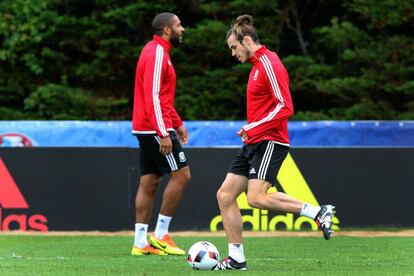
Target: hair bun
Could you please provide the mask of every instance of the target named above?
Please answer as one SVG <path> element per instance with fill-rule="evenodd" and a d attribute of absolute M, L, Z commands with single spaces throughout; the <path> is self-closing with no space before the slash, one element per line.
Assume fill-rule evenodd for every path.
<path fill-rule="evenodd" d="M 253 26 L 253 19 L 251 15 L 247 15 L 247 14 L 245 15 L 241 15 L 236 18 L 235 23 L 238 25 L 244 25 Z"/>

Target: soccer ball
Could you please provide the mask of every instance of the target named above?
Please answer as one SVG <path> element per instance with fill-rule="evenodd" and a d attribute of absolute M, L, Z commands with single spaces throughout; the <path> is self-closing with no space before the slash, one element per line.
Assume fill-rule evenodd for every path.
<path fill-rule="evenodd" d="M 214 269 L 220 260 L 220 256 L 218 251 L 216 247 L 212 243 L 205 241 L 199 241 L 191 246 L 188 252 L 187 260 L 189 265 L 195 270 L 210 270 Z"/>

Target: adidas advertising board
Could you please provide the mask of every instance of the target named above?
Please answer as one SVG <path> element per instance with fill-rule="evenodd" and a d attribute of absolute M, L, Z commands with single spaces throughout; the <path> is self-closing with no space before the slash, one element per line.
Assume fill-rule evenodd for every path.
<path fill-rule="evenodd" d="M 88 231 L 92 230 L 111 231 L 133 229 L 135 209 L 134 205 L 139 176 L 139 149 L 133 148 L 0 148 L 0 231 L 18 230 L 29 231 Z M 399 226 L 414 227 L 414 206 L 412 202 L 414 172 L 412 162 L 414 158 L 414 148 L 292 148 L 279 173 L 276 186 L 268 192 L 280 191 L 314 205 L 334 203 L 339 211 L 333 219 L 335 230 L 351 227 Z M 218 231 L 223 229 L 216 197 L 216 193 L 224 179 L 231 161 L 238 152 L 239 148 L 184 148 L 184 155 L 190 166 L 192 178 L 186 189 L 181 202 L 171 223 L 171 231 L 194 230 Z M 254 209 L 247 205 L 246 195 L 242 194 L 237 200 L 246 230 L 265 231 L 317 229 L 313 221 L 293 214 Z M 163 192 L 158 192 L 150 225 L 155 225 Z M 163 177 L 160 191 L 165 187 L 169 177 Z"/>

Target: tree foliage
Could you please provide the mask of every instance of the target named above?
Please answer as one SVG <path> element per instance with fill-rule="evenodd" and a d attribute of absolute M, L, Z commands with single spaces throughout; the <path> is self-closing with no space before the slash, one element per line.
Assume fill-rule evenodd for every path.
<path fill-rule="evenodd" d="M 1 0 L 0 5 L 0 119 L 84 119 L 92 120 L 131 119 L 135 66 L 141 49 L 152 36 L 151 21 L 155 14 L 166 10 L 178 14 L 185 28 L 184 44 L 171 53 L 177 76 L 176 108 L 185 120 L 200 120 L 245 119 L 245 89 L 250 66 L 237 64 L 231 57 L 224 37 L 233 18 L 241 14 L 252 14 L 262 42 L 280 55 L 290 75 L 290 86 L 296 113 L 292 119 L 300 120 L 341 119 L 414 119 L 414 43 L 412 30 L 414 26 L 414 0 L 386 0 L 382 1 L 366 0 L 341 1 L 337 0 L 280 0 L 276 1 L 254 0 L 194 0 L 188 1 L 148 0 Z"/>

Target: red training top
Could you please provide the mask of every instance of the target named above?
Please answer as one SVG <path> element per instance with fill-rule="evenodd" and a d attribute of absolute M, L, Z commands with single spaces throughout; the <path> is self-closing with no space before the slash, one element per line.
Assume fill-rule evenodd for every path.
<path fill-rule="evenodd" d="M 249 77 L 247 88 L 247 125 L 242 126 L 248 137 L 244 142 L 247 144 L 253 144 L 265 140 L 275 141 L 276 143 L 289 146 L 288 123 L 288 118 L 292 115 L 294 111 L 289 89 L 289 78 L 286 70 L 276 53 L 272 52 L 262 45 L 249 60 L 253 65 Z"/>
<path fill-rule="evenodd" d="M 156 35 L 154 35 L 152 40 L 145 45 L 139 58 L 136 69 L 133 115 L 133 122 L 132 131 L 136 134 L 156 134 L 160 137 L 165 137 L 169 136 L 168 131 L 176 129 L 184 124 L 174 108 L 174 103 L 176 84 L 176 76 L 175 71 L 170 59 L 169 51 L 172 47 L 171 43 Z"/>

